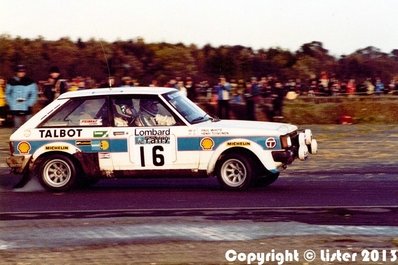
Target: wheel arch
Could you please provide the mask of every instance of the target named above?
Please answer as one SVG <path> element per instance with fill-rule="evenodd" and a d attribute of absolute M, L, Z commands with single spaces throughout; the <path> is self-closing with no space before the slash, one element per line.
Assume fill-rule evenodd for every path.
<path fill-rule="evenodd" d="M 207 175 L 214 175 L 218 161 L 222 158 L 222 156 L 229 153 L 233 153 L 237 152 L 250 156 L 253 160 L 256 167 L 256 171 L 265 170 L 270 172 L 274 172 L 278 171 L 274 160 L 273 159 L 271 151 L 264 151 L 263 147 L 257 143 L 246 139 L 238 138 L 240 139 L 235 139 L 225 142 L 216 149 L 213 154 L 207 166 Z M 232 143 L 235 142 L 244 142 L 249 144 L 243 146 L 228 146 L 228 143 Z"/>
<path fill-rule="evenodd" d="M 44 145 L 37 149 L 33 154 L 30 162 L 30 166 L 29 169 L 32 170 L 34 169 L 37 163 L 35 162 L 39 159 L 42 159 L 52 155 L 62 155 L 66 156 L 71 159 L 71 160 L 79 169 L 79 171 L 82 167 L 82 166 L 80 162 L 75 156 L 76 153 L 80 152 L 80 149 L 76 148 L 77 147 L 69 143 L 63 142 L 53 142 Z M 62 147 L 61 150 L 57 150 L 53 147 Z"/>
<path fill-rule="evenodd" d="M 31 160 L 30 169 L 31 172 L 35 172 L 35 171 L 38 167 L 40 163 L 38 163 L 36 162 L 47 158 L 48 157 L 55 155 L 61 155 L 69 158 L 74 164 L 79 171 L 79 172 L 83 172 L 81 163 L 80 162 L 74 155 L 67 152 L 57 151 L 49 151 L 51 152 L 46 152 L 42 153 L 37 157 L 35 157 Z"/>
<path fill-rule="evenodd" d="M 252 162 L 255 169 L 262 168 L 260 169 L 265 169 L 264 165 L 263 165 L 259 159 L 252 150 L 249 149 L 244 147 L 231 147 L 233 148 L 228 148 L 224 150 L 218 156 L 217 154 L 217 159 L 215 160 L 214 165 L 210 168 L 208 168 L 208 174 L 213 175 L 219 165 L 219 163 L 225 155 L 230 154 L 240 154 L 245 156 L 249 158 Z"/>

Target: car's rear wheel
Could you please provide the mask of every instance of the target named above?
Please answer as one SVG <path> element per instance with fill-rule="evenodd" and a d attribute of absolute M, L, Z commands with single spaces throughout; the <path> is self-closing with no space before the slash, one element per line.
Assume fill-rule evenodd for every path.
<path fill-rule="evenodd" d="M 38 172 L 38 177 L 40 182 L 46 190 L 55 191 L 66 191 L 71 189 L 74 185 L 76 181 L 77 173 L 76 166 L 70 158 L 66 156 L 57 154 L 55 155 L 51 155 L 47 157 L 39 159 Z"/>
<path fill-rule="evenodd" d="M 79 187 L 82 188 L 87 188 L 95 185 L 96 184 L 100 181 L 100 178 L 96 178 L 84 176 L 79 178 L 77 182 Z"/>
<path fill-rule="evenodd" d="M 227 154 L 222 157 L 218 164 L 217 169 L 217 176 L 220 183 L 224 188 L 231 190 L 243 190 L 247 189 L 250 185 L 252 181 L 253 175 L 253 169 L 251 161 L 243 155 L 239 154 Z"/>

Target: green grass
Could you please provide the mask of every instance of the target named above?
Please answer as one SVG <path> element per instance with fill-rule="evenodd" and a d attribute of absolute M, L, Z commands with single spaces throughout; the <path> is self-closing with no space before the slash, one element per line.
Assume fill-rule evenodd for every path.
<path fill-rule="evenodd" d="M 284 121 L 295 124 L 339 124 L 342 116 L 345 115 L 351 116 L 354 124 L 398 124 L 398 96 L 382 97 L 363 96 L 361 97 L 348 98 L 346 97 L 335 97 L 299 98 L 295 100 L 285 100 L 283 111 Z M 246 110 L 246 106 L 231 104 L 230 119 L 247 119 Z M 256 116 L 258 120 L 267 120 L 266 110 L 267 112 L 267 104 L 260 104 L 257 108 Z M 200 106 L 213 115 L 217 115 L 217 106 L 202 101 Z"/>
<path fill-rule="evenodd" d="M 298 100 L 285 102 L 284 112 L 285 120 L 292 123 L 299 124 L 335 124 L 340 123 L 341 116 L 345 115 L 352 116 L 354 124 L 398 124 L 398 97 L 394 100 L 388 99 L 390 98 L 382 99 L 369 97 L 364 99 L 351 99 L 347 98 L 340 101 L 332 102 L 323 102 Z"/>

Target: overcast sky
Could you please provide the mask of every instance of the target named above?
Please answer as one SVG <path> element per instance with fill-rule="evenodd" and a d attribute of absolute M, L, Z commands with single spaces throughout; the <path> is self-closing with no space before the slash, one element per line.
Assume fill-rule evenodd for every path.
<path fill-rule="evenodd" d="M 398 48 L 398 1 L 394 0 L 0 0 L 0 34 L 8 34 L 14 37 L 18 36 L 30 38 L 41 36 L 49 40 L 55 40 L 61 37 L 69 37 L 73 40 L 95 38 L 109 41 L 134 39 L 138 37 L 144 38 L 145 42 L 161 42 L 195 44 L 200 47 L 208 43 L 214 46 L 227 45 L 244 45 L 255 49 L 277 47 L 294 51 L 298 50 L 302 44 L 318 40 L 335 56 L 347 54 L 368 46 L 374 46 L 388 53 Z"/>

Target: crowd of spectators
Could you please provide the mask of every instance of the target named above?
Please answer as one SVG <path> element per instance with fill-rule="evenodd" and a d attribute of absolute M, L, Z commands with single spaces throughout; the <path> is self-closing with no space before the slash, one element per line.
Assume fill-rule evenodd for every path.
<path fill-rule="evenodd" d="M 220 76 L 219 80 L 212 82 L 207 80 L 195 82 L 191 77 L 182 78 L 180 77 L 173 78 L 165 83 L 161 83 L 157 80 L 152 80 L 149 84 L 141 83 L 138 80 L 128 76 L 118 78 L 111 76 L 100 82 L 98 82 L 91 78 L 81 76 L 70 79 L 64 79 L 59 68 L 55 66 L 50 68 L 47 80 L 37 82 L 38 86 L 38 95 L 46 105 L 60 94 L 70 91 L 103 87 L 112 87 L 123 86 L 134 87 L 138 86 L 169 87 L 173 87 L 179 90 L 190 99 L 196 102 L 201 99 L 203 99 L 213 104 L 218 105 L 218 113 L 221 118 L 228 118 L 229 108 L 229 104 L 238 104 L 247 105 L 247 114 L 249 119 L 256 119 L 255 115 L 255 111 L 257 103 L 271 102 L 272 117 L 277 117 L 282 116 L 283 99 L 287 99 L 293 100 L 299 96 L 306 96 L 310 97 L 321 96 L 325 97 L 330 96 L 378 95 L 386 94 L 393 95 L 398 95 L 398 78 L 385 83 L 379 78 L 368 78 L 364 80 L 349 79 L 345 80 L 340 80 L 333 75 L 323 72 L 319 76 L 308 80 L 294 79 L 282 80 L 276 76 L 270 75 L 258 78 L 253 76 L 248 80 L 228 78 Z M 4 116 L 6 78 L 0 77 L 0 115 Z M 271 101 L 263 101 L 271 98 Z M 4 118 L 0 116 L 0 122 Z"/>
<path fill-rule="evenodd" d="M 271 75 L 259 78 L 252 76 L 249 80 L 237 79 L 231 79 L 227 80 L 231 86 L 231 101 L 237 103 L 244 103 L 244 95 L 249 87 L 255 83 L 258 87 L 258 93 L 266 97 L 274 90 L 276 85 L 282 86 L 286 92 L 294 92 L 298 95 L 305 96 L 342 96 L 365 95 L 398 95 L 398 79 L 393 79 L 388 82 L 384 82 L 379 78 L 369 78 L 362 80 L 350 79 L 340 80 L 335 77 L 330 77 L 322 73 L 319 78 L 315 78 L 306 80 L 298 79 L 289 79 L 284 81 L 275 76 Z M 191 99 L 195 101 L 198 96 L 210 97 L 210 94 L 216 95 L 217 81 L 213 82 L 206 80 L 194 82 L 191 77 L 182 78 L 178 77 L 170 79 L 170 81 L 163 83 L 157 80 L 153 80 L 148 83 L 140 83 L 137 79 L 127 76 L 118 79 L 112 76 L 101 82 L 97 82 L 90 77 L 85 77 L 79 76 L 65 81 L 69 91 L 105 87 L 129 86 L 130 87 L 146 86 L 159 87 L 174 87 L 180 90 Z M 39 81 L 39 87 L 41 92 L 45 90 L 45 87 L 54 82 L 50 80 Z"/>

